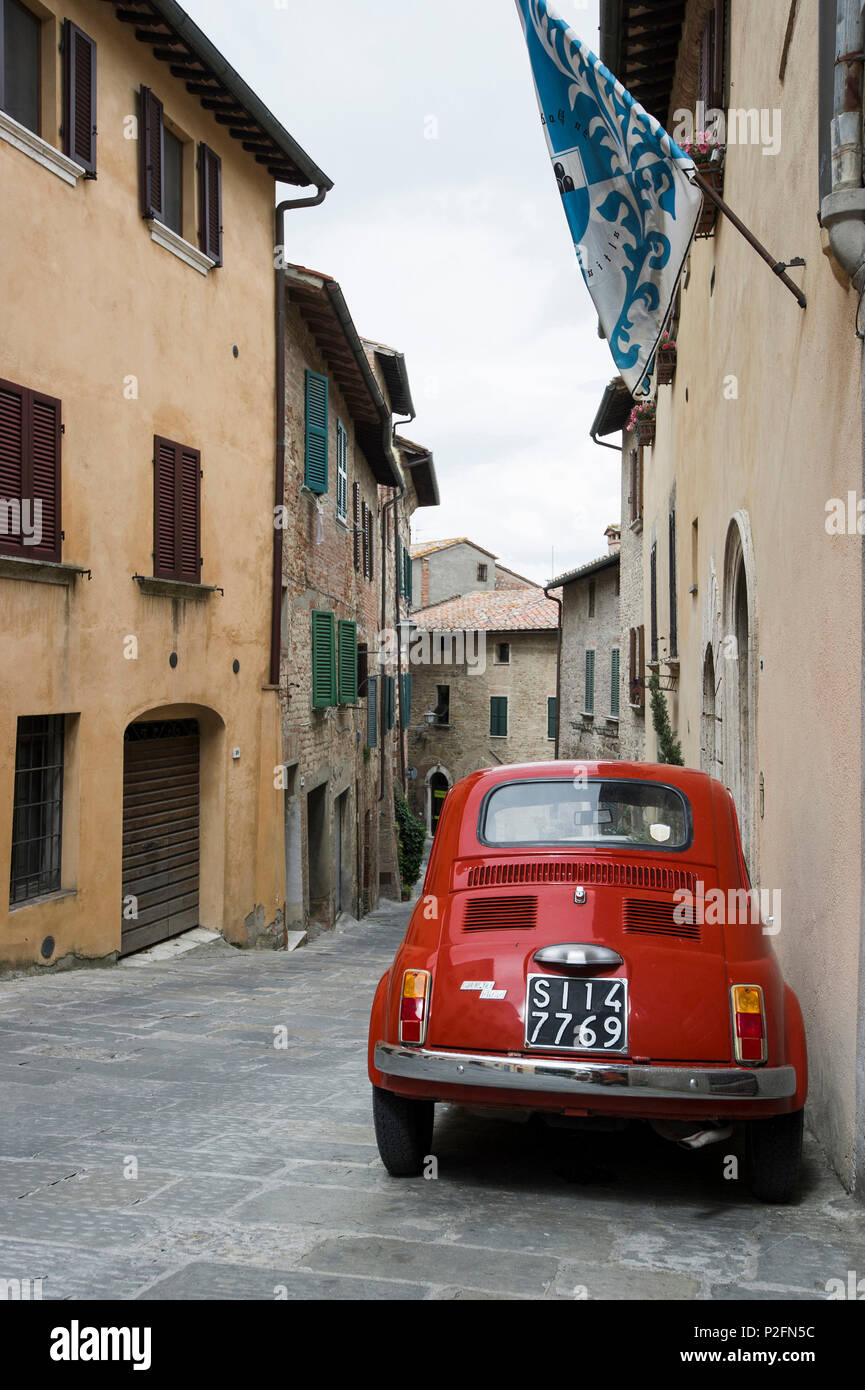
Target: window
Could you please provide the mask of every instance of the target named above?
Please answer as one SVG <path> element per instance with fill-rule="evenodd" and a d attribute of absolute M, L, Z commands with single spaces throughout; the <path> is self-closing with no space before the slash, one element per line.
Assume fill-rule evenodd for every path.
<path fill-rule="evenodd" d="M 368 644 L 357 642 L 357 693 L 358 699 L 366 698 L 368 693 L 369 673 L 369 657 Z"/>
<path fill-rule="evenodd" d="M 436 685 L 436 704 L 435 706 L 436 724 L 442 727 L 449 726 L 450 722 L 450 690 L 449 685 Z"/>
<path fill-rule="evenodd" d="M 141 207 L 143 218 L 158 221 L 182 238 L 187 211 L 184 205 L 184 171 L 187 141 L 167 127 L 162 103 L 149 88 L 142 86 L 140 94 L 139 136 Z M 221 180 L 221 158 L 203 143 L 199 146 L 198 167 L 199 191 L 199 247 L 216 265 L 222 265 Z"/>
<path fill-rule="evenodd" d="M 338 624 L 338 704 L 356 704 L 358 699 L 357 625 L 354 621 L 340 620 Z"/>
<path fill-rule="evenodd" d="M 372 580 L 374 576 L 374 548 L 373 509 L 366 505 L 363 525 L 364 555 L 365 564 L 364 569 L 365 578 Z"/>
<path fill-rule="evenodd" d="M 401 724 L 404 729 L 409 726 L 411 717 L 412 683 L 413 677 L 412 672 L 400 674 L 400 698 Z"/>
<path fill-rule="evenodd" d="M 63 147 L 66 154 L 84 167 L 88 175 L 96 176 L 96 44 L 73 23 L 66 19 L 63 32 L 64 83 L 63 134 Z"/>
<path fill-rule="evenodd" d="M 614 647 L 611 652 L 611 678 L 610 701 L 610 714 L 612 718 L 619 719 L 619 693 L 620 671 L 620 651 L 618 647 Z"/>
<path fill-rule="evenodd" d="M 305 380 L 305 485 L 312 493 L 323 494 L 328 490 L 328 378 L 306 369 Z"/>
<path fill-rule="evenodd" d="M 508 697 L 494 696 L 490 698 L 490 737 L 506 737 L 508 732 Z"/>
<path fill-rule="evenodd" d="M 630 520 L 633 525 L 642 520 L 643 512 L 643 464 L 642 445 L 630 450 Z"/>
<path fill-rule="evenodd" d="M 200 528 L 201 452 L 157 435 L 154 439 L 154 577 L 199 584 L 201 577 Z"/>
<path fill-rule="evenodd" d="M 353 521 L 352 540 L 353 563 L 355 571 L 360 571 L 361 565 L 361 554 L 362 536 L 365 543 L 366 537 L 365 517 L 366 505 L 361 498 L 359 484 L 355 481 L 352 485 L 352 515 Z M 364 573 L 366 576 L 366 566 L 364 553 Z"/>
<path fill-rule="evenodd" d="M 555 739 L 556 735 L 557 717 L 557 697 L 548 697 L 547 702 L 547 739 Z"/>
<path fill-rule="evenodd" d="M 378 689 L 378 677 L 370 676 L 367 682 L 367 717 L 366 738 L 367 746 L 371 748 L 376 747 L 378 743 L 378 713 L 377 709 Z"/>
<path fill-rule="evenodd" d="M 644 627 L 631 628 L 629 632 L 629 702 L 633 708 L 641 709 L 644 704 L 645 655 L 644 648 Z"/>
<path fill-rule="evenodd" d="M 323 610 L 312 610 L 312 703 L 314 708 L 323 708 L 337 705 L 337 678 L 336 663 L 335 622 L 334 613 Z"/>
<path fill-rule="evenodd" d="M 385 728 L 392 731 L 395 721 L 395 678 L 390 675 L 384 676 Z"/>
<path fill-rule="evenodd" d="M 658 634 L 657 611 L 657 544 L 653 541 L 650 554 L 650 628 L 651 650 L 651 663 L 658 663 Z"/>
<path fill-rule="evenodd" d="M 403 544 L 401 538 L 397 534 L 397 580 L 398 592 L 410 605 L 412 598 L 412 559 L 409 547 Z"/>
<path fill-rule="evenodd" d="M 595 666 L 595 650 L 587 649 L 585 655 L 585 688 L 584 713 L 590 715 L 594 713 L 594 688 Z"/>
<path fill-rule="evenodd" d="M 576 788 L 569 777 L 555 779 L 504 783 L 492 789 L 483 803 L 479 839 L 491 845 L 546 844 L 600 844 L 636 850 L 683 850 L 690 844 L 692 819 L 688 802 L 679 791 L 666 785 L 632 780 L 591 780 Z"/>
<path fill-rule="evenodd" d="M 675 659 L 678 655 L 678 628 L 677 595 L 676 544 L 676 517 L 675 508 L 671 508 L 669 515 L 668 537 L 669 547 L 669 587 L 670 657 Z"/>
<path fill-rule="evenodd" d="M 19 717 L 17 727 L 10 889 L 10 906 L 61 888 L 61 856 L 64 738 L 64 715 Z"/>
<path fill-rule="evenodd" d="M 696 595 L 698 588 L 699 566 L 699 526 L 698 519 L 696 518 L 692 521 L 691 536 L 691 593 Z"/>
<path fill-rule="evenodd" d="M 699 41 L 698 82 L 698 100 L 703 102 L 706 114 L 725 105 L 726 0 L 716 0 L 708 17 Z M 715 122 L 713 117 L 705 122 L 704 129 L 712 129 Z"/>
<path fill-rule="evenodd" d="M 163 135 L 163 210 L 162 222 L 180 235 L 183 235 L 183 142 L 169 130 L 165 128 Z"/>
<path fill-rule="evenodd" d="M 41 26 L 39 19 L 16 0 L 0 0 L 0 108 L 15 120 L 36 134 L 40 134 L 40 60 Z"/>
<path fill-rule="evenodd" d="M 42 560 L 59 561 L 61 557 L 61 401 L 0 379 L 0 552 Z"/>
<path fill-rule="evenodd" d="M 496 656 L 496 662 L 499 664 L 510 664 L 510 643 L 498 643 L 495 648 Z"/>
<path fill-rule="evenodd" d="M 596 583 L 593 579 L 588 586 L 588 617 L 593 618 L 595 614 Z"/>
<path fill-rule="evenodd" d="M 337 420 L 337 493 L 336 512 L 338 520 L 347 521 L 347 497 L 348 493 L 347 474 L 347 433 L 341 422 Z"/>
<path fill-rule="evenodd" d="M 477 580 L 480 582 L 486 582 L 488 574 L 488 566 L 484 563 L 478 563 L 477 568 Z"/>

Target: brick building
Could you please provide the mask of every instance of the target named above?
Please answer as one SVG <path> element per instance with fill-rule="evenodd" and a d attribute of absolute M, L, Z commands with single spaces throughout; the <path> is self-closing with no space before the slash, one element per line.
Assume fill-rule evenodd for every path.
<path fill-rule="evenodd" d="M 429 829 L 433 831 L 446 789 L 470 771 L 495 764 L 546 760 L 553 756 L 556 718 L 556 680 L 559 606 L 538 587 L 521 585 L 507 590 L 491 587 L 413 612 L 418 631 L 412 640 L 413 710 L 409 741 L 413 778 L 409 781 L 410 803 Z M 436 633 L 453 634 L 440 653 L 432 640 Z M 429 661 L 413 663 L 415 643 Z M 430 649 L 421 647 L 425 634 L 430 638 Z"/>
<path fill-rule="evenodd" d="M 331 926 L 342 911 L 361 916 L 384 893 L 400 893 L 392 796 L 404 777 L 403 693 L 393 657 L 378 664 L 379 634 L 408 616 L 407 562 L 410 516 L 416 505 L 434 505 L 438 500 L 432 456 L 420 447 L 394 442 L 393 400 L 379 354 L 360 340 L 338 284 L 330 277 L 295 265 L 284 269 L 285 313 L 286 450 L 280 691 L 283 715 L 283 766 L 278 772 L 284 791 L 288 927 L 316 930 Z M 405 363 L 389 348 L 393 381 L 405 376 Z"/>
<path fill-rule="evenodd" d="M 425 608 L 463 594 L 501 589 L 538 587 L 532 581 L 499 564 L 496 556 L 465 537 L 414 543 L 411 548 L 412 590 L 412 607 Z"/>

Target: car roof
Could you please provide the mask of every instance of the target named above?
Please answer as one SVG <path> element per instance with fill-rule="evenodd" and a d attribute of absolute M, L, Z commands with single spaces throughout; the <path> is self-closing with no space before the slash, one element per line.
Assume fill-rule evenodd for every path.
<path fill-rule="evenodd" d="M 685 791 L 705 790 L 714 779 L 703 771 L 674 765 L 620 760 L 567 760 L 508 764 L 476 770 L 461 780 L 469 788 L 481 783 L 486 788 L 502 782 L 543 778 L 573 778 L 580 772 L 590 779 L 628 779 L 662 782 Z"/>

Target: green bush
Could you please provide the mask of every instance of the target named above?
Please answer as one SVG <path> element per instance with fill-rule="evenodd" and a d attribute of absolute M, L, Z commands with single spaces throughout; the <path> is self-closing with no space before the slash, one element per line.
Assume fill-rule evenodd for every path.
<path fill-rule="evenodd" d="M 424 825 L 413 813 L 404 797 L 397 793 L 395 797 L 395 810 L 398 839 L 399 867 L 400 877 L 403 889 L 411 889 L 418 879 L 423 855 L 426 834 Z"/>

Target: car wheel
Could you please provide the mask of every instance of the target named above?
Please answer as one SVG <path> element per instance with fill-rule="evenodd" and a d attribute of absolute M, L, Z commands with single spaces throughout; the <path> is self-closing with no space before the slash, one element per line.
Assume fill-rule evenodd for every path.
<path fill-rule="evenodd" d="M 373 1085 L 373 1114 L 377 1144 L 383 1164 L 391 1176 L 417 1176 L 422 1172 L 425 1159 L 429 1156 L 434 1122 L 434 1102 L 407 1098 Z"/>
<path fill-rule="evenodd" d="M 798 1181 L 802 1143 L 804 1110 L 799 1110 L 787 1114 L 748 1122 L 747 1135 L 747 1147 L 750 1185 L 754 1195 L 763 1202 L 781 1204 L 789 1202 L 795 1193 Z"/>

